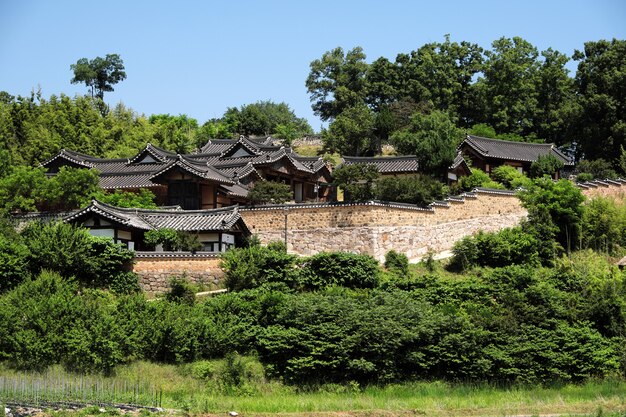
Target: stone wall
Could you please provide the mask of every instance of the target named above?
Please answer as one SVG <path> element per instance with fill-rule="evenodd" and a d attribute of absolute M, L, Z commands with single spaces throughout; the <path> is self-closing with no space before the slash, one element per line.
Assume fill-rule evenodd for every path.
<path fill-rule="evenodd" d="M 450 250 L 456 241 L 479 231 L 495 231 L 508 227 L 516 226 L 527 214 L 518 198 L 511 191 L 479 190 L 422 208 L 404 204 L 374 202 L 358 204 L 344 204 L 290 205 L 240 209 L 241 214 L 252 233 L 257 234 L 264 243 L 285 239 L 285 230 L 287 230 L 287 245 L 290 252 L 308 256 L 324 251 L 347 251 L 369 254 L 382 261 L 386 253 L 392 249 L 404 253 L 413 261 L 419 260 L 430 250 L 439 253 Z M 596 181 L 581 185 L 582 193 L 589 198 L 600 196 L 625 199 L 626 193 L 626 181 Z"/>
<path fill-rule="evenodd" d="M 626 180 L 617 180 L 615 181 L 611 180 L 601 181 L 597 180 L 595 181 L 587 182 L 579 185 L 584 195 L 589 198 L 600 197 L 611 198 L 625 200 L 626 198 Z"/>
<path fill-rule="evenodd" d="M 449 250 L 458 239 L 482 230 L 491 231 L 516 225 L 527 214 L 513 192 L 478 190 L 474 193 L 467 193 L 461 197 L 453 198 L 444 203 L 436 203 L 427 208 L 419 208 L 412 205 L 376 202 L 357 204 L 333 204 L 278 206 L 244 209 L 239 211 L 252 232 L 258 235 L 263 242 L 285 239 L 285 229 L 287 229 L 287 245 L 290 252 L 302 255 L 310 255 L 324 251 L 347 251 L 370 254 L 379 260 L 384 260 L 384 255 L 391 249 L 404 253 L 415 262 L 429 251 L 442 252 Z"/>
<path fill-rule="evenodd" d="M 144 291 L 150 294 L 160 294 L 169 290 L 169 281 L 171 277 L 185 275 L 190 282 L 204 286 L 207 290 L 216 289 L 223 276 L 223 272 L 219 266 L 220 262 L 219 255 L 212 253 L 198 253 L 194 254 L 181 252 L 136 252 L 136 256 L 133 271 L 139 275 L 140 285 Z"/>

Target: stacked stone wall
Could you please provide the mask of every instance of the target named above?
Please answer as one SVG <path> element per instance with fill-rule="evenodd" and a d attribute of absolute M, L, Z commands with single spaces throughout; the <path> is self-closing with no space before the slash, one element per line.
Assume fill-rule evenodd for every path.
<path fill-rule="evenodd" d="M 242 209 L 241 214 L 251 231 L 259 236 L 264 243 L 285 239 L 285 228 L 287 245 L 290 252 L 308 256 L 324 251 L 347 251 L 370 254 L 380 261 L 390 249 L 404 253 L 415 262 L 431 250 L 437 253 L 449 251 L 457 240 L 475 234 L 479 231 L 495 231 L 518 225 L 527 214 L 520 201 L 513 193 L 490 190 L 478 190 L 460 197 L 451 199 L 445 204 L 436 204 L 424 209 L 398 204 L 373 203 L 334 205 L 305 205 Z M 581 186 L 583 194 L 589 198 L 601 196 L 624 199 L 626 195 L 626 182 L 622 181 L 588 183 Z"/>
<path fill-rule="evenodd" d="M 422 257 L 430 250 L 437 252 L 449 250 L 458 239 L 482 230 L 491 231 L 516 225 L 527 213 L 514 193 L 486 192 L 466 194 L 463 198 L 453 199 L 444 204 L 435 204 L 425 208 L 396 204 L 374 203 L 335 205 L 308 205 L 242 209 L 241 214 L 249 228 L 265 243 L 277 240 L 285 240 L 285 228 L 287 235 L 287 247 L 290 252 L 306 256 L 325 251 L 347 251 L 370 254 L 380 261 L 390 249 L 404 253 L 414 261 Z"/>
<path fill-rule="evenodd" d="M 209 290 L 218 288 L 219 284 L 223 277 L 223 270 L 219 267 L 220 261 L 219 257 L 213 254 L 195 254 L 173 253 L 139 252 L 136 257 L 133 271 L 138 274 L 141 288 L 149 294 L 161 294 L 169 290 L 169 282 L 171 278 L 185 276 L 190 282 L 201 286 Z"/>

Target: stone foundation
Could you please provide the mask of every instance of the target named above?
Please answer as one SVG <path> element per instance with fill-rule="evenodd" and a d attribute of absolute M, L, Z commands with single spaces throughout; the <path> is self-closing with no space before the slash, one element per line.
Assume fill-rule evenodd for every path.
<path fill-rule="evenodd" d="M 210 253 L 198 253 L 194 254 L 179 252 L 137 252 L 133 271 L 138 274 L 141 288 L 146 292 L 153 295 L 169 291 L 169 282 L 172 277 L 186 276 L 189 281 L 210 290 L 218 288 L 224 275 L 220 267 L 220 259 L 218 254 Z"/>

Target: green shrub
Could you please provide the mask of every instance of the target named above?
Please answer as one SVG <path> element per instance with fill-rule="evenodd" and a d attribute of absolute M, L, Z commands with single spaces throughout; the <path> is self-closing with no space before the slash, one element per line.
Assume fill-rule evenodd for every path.
<path fill-rule="evenodd" d="M 386 269 L 400 275 L 404 275 L 405 276 L 409 274 L 409 262 L 408 258 L 405 254 L 394 251 L 396 250 L 391 250 L 385 254 L 385 263 L 384 265 Z"/>
<path fill-rule="evenodd" d="M 375 197 L 380 200 L 421 205 L 426 205 L 431 203 L 436 200 L 442 200 L 445 196 L 444 187 L 442 183 L 428 176 L 422 175 L 411 177 L 384 177 L 376 182 L 375 193 Z"/>
<path fill-rule="evenodd" d="M 491 175 L 494 181 L 501 183 L 505 188 L 513 190 L 519 187 L 525 187 L 529 185 L 531 181 L 528 177 L 522 173 L 516 168 L 508 165 L 502 165 L 493 169 Z"/>
<path fill-rule="evenodd" d="M 163 245 L 163 250 L 169 251 L 176 250 L 177 245 L 178 241 L 178 235 L 175 229 L 168 228 L 160 228 L 162 229 L 151 230 L 147 231 L 144 235 L 144 240 L 145 244 L 152 247 L 156 247 L 158 245 Z"/>
<path fill-rule="evenodd" d="M 372 257 L 368 255 L 355 254 L 347 252 L 322 252 L 306 259 L 304 261 L 299 272 L 299 279 L 300 283 L 305 289 L 312 290 L 333 286 L 342 286 L 350 288 L 373 288 L 377 286 L 380 278 L 380 267 L 377 261 Z"/>
<path fill-rule="evenodd" d="M 27 246 L 18 239 L 12 240 L 6 237 L 2 234 L 0 237 L 0 294 L 15 287 L 30 276 L 29 260 L 30 256 L 30 252 Z"/>
<path fill-rule="evenodd" d="M 185 275 L 178 277 L 172 277 L 169 282 L 170 289 L 165 295 L 165 299 L 170 302 L 182 303 L 192 305 L 195 303 L 195 291 L 193 287 L 189 282 Z"/>
<path fill-rule="evenodd" d="M 462 190 L 466 191 L 470 191 L 474 189 L 479 187 L 497 189 L 504 189 L 505 187 L 501 184 L 494 181 L 483 171 L 479 169 L 473 168 L 469 176 L 465 176 L 460 178 L 459 183 Z"/>
<path fill-rule="evenodd" d="M 294 198 L 289 184 L 280 183 L 271 181 L 258 181 L 253 187 L 248 194 L 248 198 L 252 204 L 282 204 Z"/>
<path fill-rule="evenodd" d="M 267 247 L 259 246 L 251 246 L 244 248 L 237 248 L 231 249 L 222 254 L 222 260 L 221 265 L 225 272 L 225 283 L 227 288 L 232 291 L 255 288 L 266 283 L 285 283 L 291 287 L 295 286 L 293 272 L 297 256 L 288 254 L 284 249 L 284 246 L 272 245 Z"/>
<path fill-rule="evenodd" d="M 523 231 L 521 227 L 516 227 L 493 233 L 487 233 L 480 231 L 476 236 L 466 237 L 455 243 L 452 250 L 454 256 L 451 262 L 452 268 L 465 269 L 474 266 L 482 266 L 499 267 L 517 264 L 526 264 L 537 265 L 539 261 L 539 249 L 541 242 L 530 234 Z"/>
<path fill-rule="evenodd" d="M 75 281 L 62 278 L 58 273 L 43 271 L 35 280 L 26 280 L 14 289 L 4 294 L 0 300 L 0 357 L 8 361 L 13 366 L 19 369 L 29 369 L 42 370 L 55 363 L 59 363 L 66 350 L 64 336 L 75 324 L 80 311 L 81 300 L 77 297 L 78 286 Z"/>
<path fill-rule="evenodd" d="M 550 177 L 554 177 L 554 175 L 564 167 L 564 163 L 551 154 L 546 155 L 540 155 L 531 165 L 529 174 L 531 178 L 541 178 L 546 175 Z"/>

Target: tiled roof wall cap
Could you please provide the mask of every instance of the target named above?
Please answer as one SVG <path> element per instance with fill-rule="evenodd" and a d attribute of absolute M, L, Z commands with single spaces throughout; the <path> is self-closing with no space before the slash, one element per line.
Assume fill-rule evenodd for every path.
<path fill-rule="evenodd" d="M 205 252 L 199 251 L 194 253 L 188 252 L 168 252 L 146 251 L 135 251 L 135 258 L 183 258 L 206 259 L 219 258 L 221 255 L 221 253 L 211 252 Z"/>
<path fill-rule="evenodd" d="M 496 194 L 501 195 L 511 195 L 511 196 L 515 195 L 517 191 L 513 190 L 496 189 L 488 188 L 478 187 L 474 189 L 473 188 L 472 193 Z"/>
<path fill-rule="evenodd" d="M 345 207 L 368 206 L 382 206 L 414 210 L 423 211 L 433 211 L 433 208 L 426 208 L 410 204 L 402 203 L 398 203 L 384 202 L 376 200 L 371 200 L 366 202 L 346 203 L 337 202 L 327 203 L 306 203 L 288 204 L 274 205 L 252 206 L 245 206 L 240 208 L 241 211 L 252 211 L 275 210 L 280 209 L 284 210 L 299 209 L 307 209 L 331 207 Z"/>

